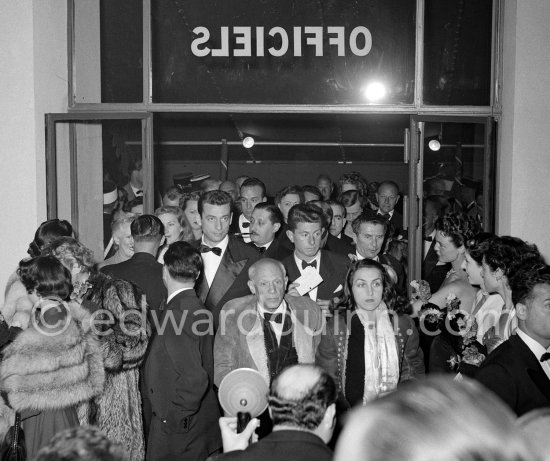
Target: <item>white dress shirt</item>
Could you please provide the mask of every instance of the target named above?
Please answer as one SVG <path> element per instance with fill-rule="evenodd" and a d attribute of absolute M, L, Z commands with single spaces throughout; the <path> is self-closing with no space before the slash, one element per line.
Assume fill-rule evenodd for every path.
<path fill-rule="evenodd" d="M 365 256 L 360 255 L 360 254 L 357 249 L 355 255 L 358 261 L 360 261 L 367 258 L 363 257 Z M 378 255 L 373 258 L 369 258 L 375 261 L 379 262 L 379 257 Z"/>
<path fill-rule="evenodd" d="M 222 250 L 220 257 L 211 251 L 203 253 L 201 253 L 204 265 L 204 275 L 209 287 L 211 287 L 216 274 L 220 264 L 223 256 L 227 248 L 229 240 L 227 235 L 222 241 L 214 246 Z M 201 240 L 201 244 L 207 245 L 204 241 L 204 235 Z"/>
<path fill-rule="evenodd" d="M 550 380 L 550 360 L 546 360 L 545 362 L 540 362 L 540 359 L 544 353 L 550 352 L 550 348 L 546 349 L 538 342 L 532 338 L 526 333 L 519 328 L 515 329 L 517 334 L 520 338 L 529 348 L 535 356 L 541 365 L 544 371 Z"/>
<path fill-rule="evenodd" d="M 249 220 L 245 218 L 243 214 L 241 213 L 238 220 L 239 228 L 241 233 L 244 234 L 250 234 L 250 222 Z M 244 235 L 240 236 L 242 237 L 245 243 L 247 243 L 251 242 L 250 235 Z M 249 225 L 246 229 L 243 226 L 244 223 L 248 223 Z"/>
<path fill-rule="evenodd" d="M 301 275 L 303 275 L 306 270 L 311 271 L 311 270 L 315 271 L 319 274 L 320 267 L 321 255 L 321 251 L 318 251 L 317 255 L 309 262 L 317 261 L 317 268 L 309 267 L 302 269 L 302 259 L 298 258 L 294 251 L 294 258 Z M 309 297 L 316 302 L 317 296 L 318 286 L 308 292 Z"/>
<path fill-rule="evenodd" d="M 182 288 L 175 291 L 167 297 L 166 304 L 168 304 L 175 296 L 184 291 L 193 289 L 192 287 L 188 287 L 186 288 Z"/>

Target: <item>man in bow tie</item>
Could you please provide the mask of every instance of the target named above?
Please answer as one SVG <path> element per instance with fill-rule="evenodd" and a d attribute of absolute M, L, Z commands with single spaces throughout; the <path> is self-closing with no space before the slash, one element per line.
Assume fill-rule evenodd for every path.
<path fill-rule="evenodd" d="M 248 270 L 249 279 L 248 283 L 252 295 L 232 300 L 225 305 L 220 316 L 220 326 L 216 335 L 214 349 L 214 383 L 219 386 L 223 378 L 231 371 L 238 368 L 252 368 L 259 371 L 269 384 L 285 367 L 298 363 L 314 363 L 316 347 L 320 338 L 318 334 L 322 326 L 322 317 L 315 303 L 307 297 L 285 295 L 287 279 L 283 264 L 273 259 L 267 258 L 254 263 Z"/>
<path fill-rule="evenodd" d="M 231 210 L 232 200 L 230 195 L 223 191 L 213 190 L 201 195 L 198 204 L 198 211 L 201 218 L 203 235 L 201 240 L 193 242 L 194 246 L 200 249 L 204 265 L 204 272 L 199 280 L 197 289 L 200 299 L 213 314 L 213 323 L 215 330 L 218 328 L 219 314 L 224 304 L 229 300 L 250 294 L 247 283 L 247 273 L 249 266 L 259 258 L 259 254 L 255 249 L 236 238 L 228 235 L 232 214 Z"/>
<path fill-rule="evenodd" d="M 305 272 L 314 270 L 323 280 L 317 285 L 311 288 L 305 295 L 316 301 L 319 307 L 328 315 L 329 309 L 335 298 L 339 297 L 342 292 L 345 278 L 350 261 L 347 257 L 321 248 L 322 236 L 328 226 L 321 209 L 315 205 L 301 204 L 291 207 L 288 216 L 288 225 L 287 236 L 294 245 L 294 253 L 283 260 L 290 281 L 294 283 L 299 277 L 312 275 Z M 291 287 L 290 293 L 295 293 L 296 287 Z"/>
<path fill-rule="evenodd" d="M 128 202 L 130 202 L 136 198 L 143 196 L 143 167 L 141 158 L 129 163 L 128 168 L 129 181 L 124 187 L 128 195 Z"/>
<path fill-rule="evenodd" d="M 483 363 L 475 378 L 499 396 L 519 416 L 537 408 L 550 407 L 550 266 L 542 263 L 537 264 L 527 263 L 522 266 L 510 277 L 509 282 L 518 322 L 516 333 L 495 349 Z"/>
<path fill-rule="evenodd" d="M 285 221 L 280 210 L 276 205 L 265 202 L 261 202 L 256 205 L 250 219 L 250 231 L 251 243 L 260 253 L 263 258 L 272 258 L 281 261 L 293 252 L 281 244 L 280 240 L 276 238 L 276 235 Z"/>
<path fill-rule="evenodd" d="M 249 243 L 251 242 L 250 229 L 250 225 L 252 213 L 256 205 L 267 201 L 265 184 L 260 180 L 256 178 L 248 178 L 242 185 L 240 189 L 240 207 L 242 211 L 238 218 L 233 220 L 230 231 L 231 233 L 236 234 L 241 237 L 244 242 Z"/>
<path fill-rule="evenodd" d="M 376 194 L 376 198 L 379 205 L 379 208 L 376 214 L 387 221 L 393 226 L 392 235 L 389 237 L 405 236 L 403 229 L 403 217 L 395 208 L 400 199 L 399 186 L 393 181 L 387 181 L 389 180 L 379 183 Z"/>

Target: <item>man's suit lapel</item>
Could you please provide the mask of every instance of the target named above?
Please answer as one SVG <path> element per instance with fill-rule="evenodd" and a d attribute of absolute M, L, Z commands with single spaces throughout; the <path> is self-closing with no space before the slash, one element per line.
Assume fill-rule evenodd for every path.
<path fill-rule="evenodd" d="M 326 251 L 321 250 L 321 255 L 319 273 L 323 281 L 319 286 L 317 294 L 317 298 L 322 299 L 328 299 L 332 298 L 334 288 L 332 282 L 333 278 L 335 269 L 329 255 Z"/>
<path fill-rule="evenodd" d="M 522 359 L 525 364 L 527 374 L 542 394 L 550 401 L 550 380 L 544 371 L 541 364 L 537 358 L 529 348 L 518 335 L 514 335 L 509 339 L 514 342 L 518 350 L 522 357 Z"/>
<path fill-rule="evenodd" d="M 439 258 L 438 257 L 436 252 L 435 251 L 435 245 L 436 243 L 435 238 L 431 243 L 430 247 L 424 260 L 424 272 L 425 274 L 429 274 L 437 264 Z"/>
<path fill-rule="evenodd" d="M 299 278 L 301 274 L 296 263 L 293 252 L 289 257 L 288 261 L 287 274 L 288 278 L 291 283 L 295 280 Z"/>
<path fill-rule="evenodd" d="M 205 304 L 209 306 L 216 306 L 231 286 L 247 262 L 247 259 L 236 261 L 232 254 L 232 244 L 230 239 L 227 249 L 223 256 L 213 281 L 212 285 L 208 291 Z"/>
<path fill-rule="evenodd" d="M 270 379 L 268 363 L 268 359 L 265 347 L 265 342 L 262 322 L 257 314 L 254 324 L 249 332 L 246 336 L 246 339 L 250 355 L 256 366 L 256 368 L 265 378 L 267 383 L 269 383 Z"/>

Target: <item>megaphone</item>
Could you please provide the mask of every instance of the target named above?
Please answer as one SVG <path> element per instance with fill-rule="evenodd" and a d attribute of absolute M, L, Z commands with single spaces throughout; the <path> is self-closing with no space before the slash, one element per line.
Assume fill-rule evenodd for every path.
<path fill-rule="evenodd" d="M 262 414 L 267 408 L 267 398 L 269 386 L 262 374 L 256 370 L 249 368 L 240 368 L 232 371 L 224 377 L 219 387 L 218 395 L 220 404 L 227 415 L 237 417 L 237 432 L 242 432 L 250 420 Z"/>

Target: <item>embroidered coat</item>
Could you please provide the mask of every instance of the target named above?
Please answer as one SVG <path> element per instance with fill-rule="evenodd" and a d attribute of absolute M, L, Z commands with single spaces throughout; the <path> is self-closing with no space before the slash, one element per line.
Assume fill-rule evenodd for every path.
<path fill-rule="evenodd" d="M 345 397 L 346 366 L 348 355 L 348 343 L 350 331 L 352 311 L 344 311 L 331 318 L 327 323 L 326 334 L 322 335 L 320 344 L 317 350 L 316 363 L 327 370 L 336 381 L 340 392 Z M 389 317 L 395 327 L 395 336 L 397 343 L 397 349 L 399 357 L 399 381 L 401 382 L 420 377 L 425 374 L 423 355 L 419 345 L 419 335 L 412 319 L 407 314 L 399 315 L 394 314 Z"/>

